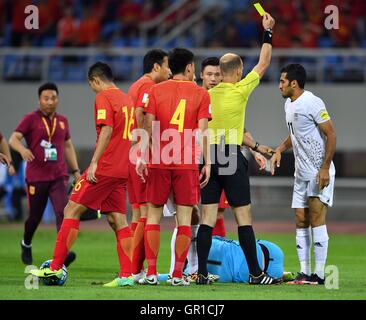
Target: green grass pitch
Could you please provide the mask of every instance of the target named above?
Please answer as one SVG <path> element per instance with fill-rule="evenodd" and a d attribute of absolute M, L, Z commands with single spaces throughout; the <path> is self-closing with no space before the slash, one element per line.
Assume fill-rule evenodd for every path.
<path fill-rule="evenodd" d="M 366 299 L 366 266 L 365 243 L 366 237 L 362 235 L 349 235 L 337 234 L 331 235 L 328 260 L 326 264 L 338 266 L 339 274 L 339 289 L 327 289 L 322 286 L 296 286 L 283 284 L 275 286 L 251 286 L 244 284 L 216 284 L 207 286 L 171 287 L 163 283 L 156 287 L 137 286 L 126 288 L 103 288 L 99 283 L 107 282 L 113 279 L 118 269 L 114 233 L 105 231 L 80 231 L 78 240 L 72 249 L 77 253 L 77 260 L 70 266 L 68 279 L 65 285 L 61 287 L 48 287 L 40 285 L 38 289 L 27 290 L 24 285 L 27 276 L 24 272 L 25 267 L 20 260 L 20 248 L 19 244 L 22 234 L 22 230 L 6 230 L 3 225 L 0 231 L 0 299 L 4 300 L 13 299 L 17 300 L 46 299 L 149 299 L 157 300 L 166 299 L 190 300 L 225 299 L 241 300 L 256 299 L 298 299 L 302 300 L 313 299 Z M 269 240 L 279 245 L 285 253 L 285 271 L 298 271 L 298 266 L 294 234 L 257 234 L 258 238 Z M 34 264 L 38 266 L 44 261 L 51 258 L 56 235 L 54 230 L 40 229 L 34 238 L 33 249 Z M 169 260 L 170 232 L 162 232 L 161 241 L 161 250 L 159 254 L 158 269 L 161 273 L 167 273 L 169 266 Z"/>

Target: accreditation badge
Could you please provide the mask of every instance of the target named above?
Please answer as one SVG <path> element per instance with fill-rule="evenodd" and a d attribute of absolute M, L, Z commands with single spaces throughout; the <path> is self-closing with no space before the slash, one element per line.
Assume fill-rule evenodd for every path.
<path fill-rule="evenodd" d="M 33 194 L 34 196 L 36 191 L 35 186 L 30 185 L 29 188 L 29 194 L 33 196 Z"/>
<path fill-rule="evenodd" d="M 42 146 L 40 147 L 47 148 L 51 148 L 52 146 L 52 144 L 51 143 L 46 141 L 47 140 L 42 140 L 40 144 Z"/>
<path fill-rule="evenodd" d="M 47 161 L 57 161 L 57 149 L 52 144 L 52 147 L 48 148 L 44 148 L 45 155 L 44 160 Z"/>

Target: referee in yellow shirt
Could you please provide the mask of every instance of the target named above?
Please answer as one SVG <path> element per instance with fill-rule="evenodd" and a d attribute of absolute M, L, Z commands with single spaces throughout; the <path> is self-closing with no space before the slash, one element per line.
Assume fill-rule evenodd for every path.
<path fill-rule="evenodd" d="M 239 241 L 247 261 L 250 275 L 249 284 L 271 284 L 279 282 L 263 272 L 259 265 L 256 250 L 255 234 L 252 227 L 250 191 L 248 172 L 248 163 L 240 149 L 243 138 L 246 106 L 249 96 L 258 85 L 270 63 L 272 51 L 272 31 L 275 21 L 267 12 L 262 21 L 264 29 L 263 43 L 258 64 L 253 69 L 243 80 L 243 62 L 238 55 L 230 53 L 220 58 L 220 67 L 223 78 L 222 82 L 209 91 L 212 110 L 212 120 L 209 124 L 211 145 L 211 176 L 208 184 L 202 190 L 201 195 L 202 209 L 202 220 L 197 237 L 197 248 L 199 264 L 197 284 L 207 284 L 211 282 L 208 278 L 207 262 L 212 240 L 212 231 L 216 222 L 218 205 L 222 190 L 224 190 L 228 201 L 235 215 L 238 226 Z M 254 149 L 258 148 L 257 144 Z"/>

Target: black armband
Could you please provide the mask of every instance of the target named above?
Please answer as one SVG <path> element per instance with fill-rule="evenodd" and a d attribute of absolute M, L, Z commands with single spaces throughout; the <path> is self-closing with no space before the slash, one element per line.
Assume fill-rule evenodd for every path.
<path fill-rule="evenodd" d="M 75 169 L 74 171 L 73 169 L 71 173 L 74 174 L 77 172 L 80 172 L 80 169 Z"/>
<path fill-rule="evenodd" d="M 273 34 L 272 29 L 268 29 L 264 31 L 263 36 L 263 44 L 266 43 L 268 43 L 272 45 L 272 40 Z"/>

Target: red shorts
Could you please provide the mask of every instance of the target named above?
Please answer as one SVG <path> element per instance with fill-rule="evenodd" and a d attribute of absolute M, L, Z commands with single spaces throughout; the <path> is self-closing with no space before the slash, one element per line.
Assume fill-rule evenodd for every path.
<path fill-rule="evenodd" d="M 122 178 L 118 178 L 96 175 L 97 180 L 98 180 L 96 184 L 91 183 L 86 180 L 86 173 L 84 172 L 80 179 L 79 179 L 71 193 L 70 200 L 94 210 L 99 210 L 103 213 L 113 212 L 126 213 L 126 190 L 127 180 Z"/>
<path fill-rule="evenodd" d="M 190 206 L 197 205 L 199 201 L 199 190 L 200 186 L 199 181 L 199 172 L 196 170 L 174 169 L 169 170 L 167 169 L 150 168 L 148 174 L 147 198 L 149 202 L 155 205 L 163 205 L 167 202 L 170 192 L 173 191 L 174 201 L 175 205 L 183 205 Z"/>
<path fill-rule="evenodd" d="M 230 205 L 229 205 L 224 191 L 223 190 L 220 198 L 220 202 L 218 208 L 221 209 L 226 209 L 230 207 Z"/>
<path fill-rule="evenodd" d="M 134 163 L 129 162 L 129 177 L 127 185 L 128 195 L 129 201 L 131 205 L 134 204 L 142 204 L 147 202 L 147 184 L 145 181 L 145 183 L 141 180 L 140 176 L 138 176 L 136 172 L 136 167 Z"/>

